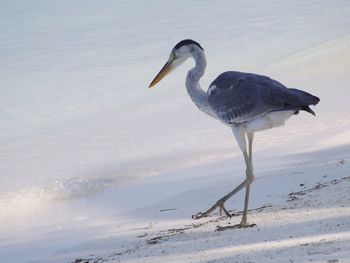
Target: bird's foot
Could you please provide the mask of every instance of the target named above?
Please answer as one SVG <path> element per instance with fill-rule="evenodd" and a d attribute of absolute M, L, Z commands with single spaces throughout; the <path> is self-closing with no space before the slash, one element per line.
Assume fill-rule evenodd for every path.
<path fill-rule="evenodd" d="M 202 213 L 204 212 L 198 212 L 197 214 L 193 215 L 192 214 L 192 219 L 196 220 L 204 217 L 208 217 L 210 215 L 206 212 Z"/>
<path fill-rule="evenodd" d="M 192 219 L 196 220 L 204 217 L 208 217 L 212 211 L 218 207 L 219 207 L 221 216 L 225 215 L 230 218 L 231 218 L 231 214 L 228 212 L 224 206 L 224 204 L 219 203 L 215 204 L 215 205 L 205 212 L 200 212 L 195 215 L 192 215 Z"/>
<path fill-rule="evenodd" d="M 215 231 L 222 231 L 230 229 L 234 229 L 251 228 L 256 227 L 256 224 L 244 224 L 240 223 L 240 224 L 224 226 L 217 226 Z"/>

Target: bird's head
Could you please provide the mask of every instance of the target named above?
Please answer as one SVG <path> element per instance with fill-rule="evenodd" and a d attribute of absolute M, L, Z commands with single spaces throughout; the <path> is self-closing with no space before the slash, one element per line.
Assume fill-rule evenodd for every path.
<path fill-rule="evenodd" d="M 160 71 L 153 80 L 149 86 L 149 88 L 153 87 L 167 75 L 171 72 L 176 68 L 186 61 L 187 58 L 191 57 L 193 53 L 196 49 L 201 49 L 203 52 L 203 48 L 200 45 L 200 44 L 192 40 L 188 39 L 180 41 L 177 45 L 176 43 L 175 47 L 172 50 L 169 57 L 168 61 L 166 63 Z"/>

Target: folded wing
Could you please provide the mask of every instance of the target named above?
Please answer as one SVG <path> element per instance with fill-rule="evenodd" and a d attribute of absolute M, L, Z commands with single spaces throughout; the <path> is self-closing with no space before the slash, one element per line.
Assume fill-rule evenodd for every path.
<path fill-rule="evenodd" d="M 213 81 L 208 90 L 208 100 L 210 105 L 219 118 L 223 121 L 230 124 L 246 122 L 273 111 L 296 110 L 294 111 L 305 110 L 313 114 L 313 112 L 308 105 L 315 105 L 319 102 L 318 98 L 306 92 L 296 89 L 290 89 L 278 82 L 266 76 L 248 73 L 229 71 L 221 74 Z"/>

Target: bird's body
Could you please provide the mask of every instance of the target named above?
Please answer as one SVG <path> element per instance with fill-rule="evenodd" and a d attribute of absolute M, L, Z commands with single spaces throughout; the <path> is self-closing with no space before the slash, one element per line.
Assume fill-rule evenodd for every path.
<path fill-rule="evenodd" d="M 221 121 L 229 125 L 243 125 L 252 132 L 264 130 L 283 125 L 286 119 L 290 118 L 294 114 L 298 114 L 300 110 L 304 110 L 314 114 L 309 105 L 318 103 L 318 98 L 310 94 L 300 90 L 294 89 L 290 89 L 278 82 L 266 76 L 248 73 L 233 71 L 229 71 L 221 74 L 212 82 L 208 89 L 207 94 L 209 104 Z"/>
<path fill-rule="evenodd" d="M 230 71 L 220 74 L 210 85 L 206 92 L 200 87 L 199 82 L 205 71 L 206 67 L 206 61 L 203 48 L 196 42 L 192 40 L 183 40 L 176 45 L 172 51 L 168 61 L 160 72 L 152 82 L 150 88 L 157 83 L 167 74 L 190 57 L 194 58 L 196 65 L 187 73 L 186 82 L 186 87 L 189 95 L 199 109 L 214 118 L 218 119 L 225 124 L 230 126 L 239 145 L 243 153 L 247 168 L 246 171 L 246 179 L 232 191 L 219 200 L 209 209 L 204 213 L 199 213 L 194 217 L 197 219 L 209 215 L 212 211 L 218 207 L 227 215 L 230 216 L 224 206 L 224 204 L 229 198 L 246 186 L 246 196 L 242 222 L 237 226 L 242 227 L 250 226 L 247 223 L 247 214 L 250 186 L 254 178 L 252 160 L 252 145 L 254 132 L 264 130 L 283 125 L 287 119 L 302 110 L 315 115 L 309 106 L 315 105 L 319 102 L 319 98 L 301 90 L 288 88 L 279 82 L 266 76 L 251 73 L 247 73 L 235 71 Z"/>

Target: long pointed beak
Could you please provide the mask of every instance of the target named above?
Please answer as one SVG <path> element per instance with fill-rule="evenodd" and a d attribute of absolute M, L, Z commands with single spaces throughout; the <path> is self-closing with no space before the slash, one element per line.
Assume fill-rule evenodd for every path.
<path fill-rule="evenodd" d="M 172 61 L 167 61 L 167 62 L 156 76 L 153 80 L 149 86 L 149 88 L 153 87 L 154 86 L 159 82 L 167 75 L 171 72 L 173 68 Z"/>

